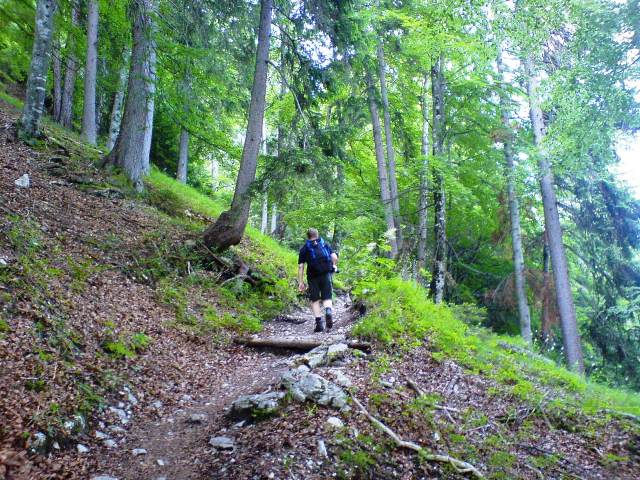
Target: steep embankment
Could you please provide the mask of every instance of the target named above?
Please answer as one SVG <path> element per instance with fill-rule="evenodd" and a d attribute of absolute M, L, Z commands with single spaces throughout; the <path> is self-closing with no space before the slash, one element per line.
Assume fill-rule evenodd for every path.
<path fill-rule="evenodd" d="M 457 478 L 466 475 L 426 453 L 446 454 L 471 463 L 488 478 L 636 478 L 640 467 L 640 438 L 637 420 L 606 409 L 638 414 L 638 396 L 592 386 L 514 343 L 466 326 L 445 308 L 435 308 L 414 285 L 396 280 L 372 280 L 366 299 L 370 311 L 354 331 L 377 342 L 373 355 L 349 354 L 330 367 L 319 365 L 312 371 L 341 383 L 348 393 L 401 438 L 425 448 L 421 455 L 400 447 L 354 404 L 342 411 L 286 397 L 275 413 L 242 423 L 226 415 L 226 409 L 238 395 L 275 390 L 280 376 L 296 359 L 295 352 L 258 351 L 230 343 L 231 334 L 255 332 L 266 321 L 262 336 L 284 333 L 299 334 L 311 328 L 310 323 L 294 324 L 272 320 L 296 301 L 291 282 L 296 256 L 255 232 L 224 258 L 201 250 L 195 241 L 201 229 L 221 208 L 210 200 L 154 171 L 146 197 L 136 197 L 118 177 L 108 177 L 90 164 L 98 155 L 65 132 L 49 125 L 47 140 L 35 150 L 13 140 L 14 111 L 2 107 L 0 138 L 0 384 L 7 386 L 0 400 L 0 478 L 89 478 L 101 474 L 123 479 L 166 478 L 420 478 Z M 209 446 L 209 436 L 227 436 L 234 442 L 233 451 Z M 250 282 L 234 274 L 247 265 L 257 270 Z M 13 181 L 28 173 L 29 187 L 18 187 Z M 339 327 L 348 328 L 350 318 L 341 310 Z"/>

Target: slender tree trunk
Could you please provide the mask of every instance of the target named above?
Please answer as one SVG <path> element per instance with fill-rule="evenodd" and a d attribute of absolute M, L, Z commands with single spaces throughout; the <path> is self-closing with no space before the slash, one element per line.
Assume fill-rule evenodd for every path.
<path fill-rule="evenodd" d="M 188 171 L 189 145 L 190 136 L 188 131 L 183 127 L 181 130 L 179 144 L 179 153 L 177 173 L 177 180 L 182 183 L 186 184 L 187 182 Z"/>
<path fill-rule="evenodd" d="M 276 232 L 278 215 L 277 204 L 274 202 L 272 205 L 271 218 L 269 232 L 272 236 Z"/>
<path fill-rule="evenodd" d="M 62 97 L 62 81 L 63 83 L 62 72 L 61 50 L 59 38 L 54 43 L 53 62 L 52 66 L 53 74 L 53 107 L 52 112 L 54 121 L 59 122 L 60 120 L 60 116 Z"/>
<path fill-rule="evenodd" d="M 540 171 L 540 180 L 545 218 L 545 224 L 549 240 L 549 246 L 556 289 L 556 294 L 562 332 L 565 358 L 570 369 L 580 373 L 584 373 L 583 357 L 572 292 L 569 277 L 567 261 L 563 243 L 563 238 L 554 186 L 554 181 L 550 163 L 544 145 L 544 129 L 543 116 L 537 94 L 539 79 L 534 70 L 531 58 L 526 58 L 524 62 L 527 79 L 527 90 L 530 107 L 530 115 L 534 136 L 535 143 L 538 148 L 538 164 Z"/>
<path fill-rule="evenodd" d="M 423 92 L 421 100 L 422 124 L 421 150 L 422 160 L 422 164 L 420 172 L 420 183 L 418 213 L 418 224 L 417 261 L 418 270 L 427 268 L 426 256 L 427 240 L 428 196 L 429 194 L 429 186 L 428 182 L 429 174 L 429 120 L 428 97 L 428 75 L 425 74 L 423 82 Z M 421 274 L 417 273 L 417 278 L 422 278 Z"/>
<path fill-rule="evenodd" d="M 444 298 L 446 275 L 447 249 L 446 224 L 446 193 L 444 185 L 444 179 L 440 168 L 435 168 L 434 173 L 434 185 L 433 189 L 434 201 L 434 212 L 435 216 L 434 225 L 435 243 L 434 262 L 431 286 L 431 292 L 435 303 L 440 304 Z M 445 130 L 444 79 L 443 71 L 445 58 L 441 55 L 432 68 L 431 73 L 433 112 L 432 145 L 433 155 L 442 158 L 444 151 Z"/>
<path fill-rule="evenodd" d="M 46 84 L 51 53 L 54 22 L 53 22 L 58 3 L 54 0 L 38 0 L 36 7 L 34 38 L 30 68 L 26 86 L 24 107 L 18 128 L 19 137 L 28 140 L 39 135 L 41 118 L 44 113 L 44 103 L 46 92 Z"/>
<path fill-rule="evenodd" d="M 104 160 L 103 164 L 111 164 L 122 168 L 137 190 L 141 191 L 144 187 L 142 179 L 149 171 L 149 158 L 154 110 L 154 102 L 156 71 L 155 72 L 156 57 L 154 35 L 154 16 L 157 5 L 155 0 L 133 0 L 131 6 L 133 44 L 127 94 L 121 128 L 115 144 L 112 150 Z"/>
<path fill-rule="evenodd" d="M 541 322 L 541 334 L 543 346 L 548 347 L 552 338 L 552 326 L 553 322 L 552 313 L 552 304 L 555 300 L 555 296 L 552 291 L 551 286 L 551 274 L 550 257 L 548 240 L 548 236 L 545 229 L 543 243 L 543 256 L 542 260 L 543 268 L 542 315 Z"/>
<path fill-rule="evenodd" d="M 380 187 L 380 193 L 381 199 L 384 209 L 385 219 L 391 248 L 390 257 L 395 258 L 398 253 L 395 224 L 393 216 L 393 212 L 390 195 L 390 188 L 387 174 L 388 172 L 384 156 L 382 140 L 382 136 L 377 103 L 375 97 L 375 92 L 372 78 L 370 72 L 367 71 L 367 84 L 369 108 L 371 116 L 373 135 Z"/>
<path fill-rule="evenodd" d="M 269 216 L 268 203 L 268 196 L 266 190 L 263 190 L 263 194 L 261 214 L 261 225 L 260 229 L 261 233 L 266 234 L 267 232 Z"/>
<path fill-rule="evenodd" d="M 271 23 L 273 0 L 261 0 L 261 9 L 255 70 L 248 118 L 248 122 L 244 146 L 233 199 L 230 210 L 222 213 L 218 219 L 204 234 L 204 242 L 208 247 L 222 250 L 239 243 L 243 235 L 248 220 L 251 202 L 250 186 L 254 182 L 259 151 L 262 138 L 262 131 L 264 114 L 269 53 Z"/>
<path fill-rule="evenodd" d="M 74 96 L 77 70 L 77 60 L 75 54 L 75 40 L 73 36 L 68 36 L 66 48 L 67 53 L 65 67 L 66 65 L 61 104 L 61 109 L 59 121 L 65 128 L 71 129 L 73 124 L 73 100 Z M 79 21 L 79 8 L 77 0 L 73 0 L 71 7 L 71 23 L 74 27 L 78 25 Z"/>
<path fill-rule="evenodd" d="M 512 244 L 514 268 L 515 287 L 518 307 L 521 335 L 526 342 L 532 344 L 531 322 L 530 311 L 526 295 L 526 283 L 524 273 L 524 264 L 519 211 L 519 204 L 515 184 L 515 168 L 513 156 L 513 135 L 509 122 L 509 101 L 503 88 L 500 88 L 500 102 L 501 116 L 505 137 L 503 144 L 507 181 L 507 191 L 510 214 Z M 497 71 L 500 81 L 503 82 L 503 74 L 502 51 L 499 45 L 497 60 Z"/>
<path fill-rule="evenodd" d="M 98 4 L 97 0 L 88 0 L 87 27 L 87 49 L 84 80 L 84 100 L 82 126 L 82 136 L 85 141 L 92 145 L 96 145 L 96 95 L 97 61 L 98 22 L 99 18 Z"/>
<path fill-rule="evenodd" d="M 382 42 L 380 41 L 377 46 L 377 52 L 382 103 L 386 148 L 388 171 L 389 185 L 394 223 L 396 230 L 396 239 L 398 251 L 402 251 L 403 239 L 401 224 L 399 199 L 397 182 L 395 152 L 393 142 L 390 115 L 390 111 L 386 81 L 386 64 Z"/>
<path fill-rule="evenodd" d="M 184 126 L 181 129 L 179 144 L 179 154 L 177 170 L 177 180 L 182 183 L 186 183 L 188 174 L 189 146 L 190 135 Z M 182 86 L 183 102 L 183 111 L 186 117 L 188 116 L 190 111 L 191 76 L 189 69 L 187 68 Z"/>
<path fill-rule="evenodd" d="M 125 94 L 125 90 L 127 83 L 129 54 L 127 52 L 124 57 L 124 63 L 120 71 L 118 89 L 114 98 L 110 119 L 110 123 L 107 141 L 107 150 L 111 151 L 117 138 L 119 132 L 122 116 L 122 108 Z"/>

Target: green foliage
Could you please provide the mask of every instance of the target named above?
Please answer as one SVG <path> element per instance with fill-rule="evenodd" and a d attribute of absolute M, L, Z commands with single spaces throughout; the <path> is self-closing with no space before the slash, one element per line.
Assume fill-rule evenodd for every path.
<path fill-rule="evenodd" d="M 109 336 L 109 338 L 102 343 L 103 350 L 118 359 L 129 358 L 134 358 L 139 353 L 143 352 L 148 347 L 151 342 L 150 337 L 143 333 L 135 333 L 135 334 L 128 336 L 121 335 L 115 338 Z"/>

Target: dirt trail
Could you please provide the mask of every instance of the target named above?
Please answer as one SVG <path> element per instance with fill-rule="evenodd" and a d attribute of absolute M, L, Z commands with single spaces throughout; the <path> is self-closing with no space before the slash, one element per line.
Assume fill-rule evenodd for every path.
<path fill-rule="evenodd" d="M 121 480 L 157 479 L 175 480 L 204 478 L 207 469 L 215 459 L 214 449 L 208 445 L 209 436 L 226 434 L 224 429 L 226 409 L 238 396 L 266 391 L 273 388 L 287 368 L 287 364 L 296 353 L 264 351 L 238 346 L 236 353 L 210 368 L 219 369 L 220 383 L 203 396 L 196 390 L 180 399 L 181 408 L 167 409 L 161 407 L 157 409 L 157 422 L 147 422 L 143 416 L 137 422 L 134 416 L 127 432 L 115 448 L 98 451 L 97 467 L 93 475 L 108 475 Z M 326 334 L 313 334 L 313 316 L 308 309 L 298 310 L 287 316 L 288 321 L 277 319 L 266 323 L 259 337 L 283 336 L 296 337 L 320 336 Z M 351 326 L 349 296 L 338 296 L 334 303 L 334 326 L 332 334 L 347 334 Z M 133 449 L 145 449 L 147 454 L 134 456 Z M 293 317 L 297 322 L 290 322 Z"/>

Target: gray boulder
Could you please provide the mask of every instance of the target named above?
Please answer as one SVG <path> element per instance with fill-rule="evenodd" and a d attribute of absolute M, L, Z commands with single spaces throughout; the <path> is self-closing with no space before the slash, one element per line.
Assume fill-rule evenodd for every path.
<path fill-rule="evenodd" d="M 281 401 L 285 395 L 283 392 L 270 392 L 266 393 L 242 396 L 233 402 L 231 410 L 231 416 L 237 418 L 242 418 L 251 417 L 258 418 L 270 415 L 278 409 Z"/>

